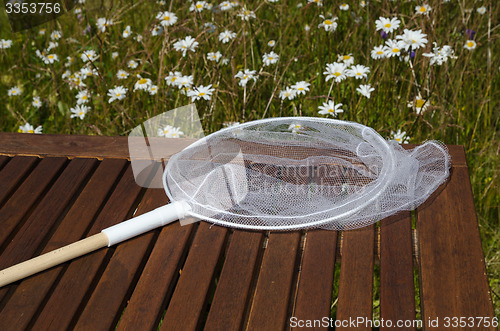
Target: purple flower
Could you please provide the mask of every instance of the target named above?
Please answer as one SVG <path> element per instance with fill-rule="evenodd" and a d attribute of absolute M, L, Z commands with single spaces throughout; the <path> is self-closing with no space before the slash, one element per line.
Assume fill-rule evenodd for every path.
<path fill-rule="evenodd" d="M 476 33 L 475 31 L 471 29 L 467 29 L 466 32 L 467 35 L 469 40 L 473 40 Z"/>
<path fill-rule="evenodd" d="M 414 59 L 415 55 L 415 51 L 412 50 L 410 53 L 410 58 L 413 59 Z"/>
<path fill-rule="evenodd" d="M 380 34 L 383 39 L 387 39 L 388 38 L 388 34 L 384 31 L 382 30 L 381 29 Z"/>
<path fill-rule="evenodd" d="M 88 24 L 86 28 L 83 32 L 84 35 L 90 32 L 91 30 L 91 26 L 89 25 Z"/>

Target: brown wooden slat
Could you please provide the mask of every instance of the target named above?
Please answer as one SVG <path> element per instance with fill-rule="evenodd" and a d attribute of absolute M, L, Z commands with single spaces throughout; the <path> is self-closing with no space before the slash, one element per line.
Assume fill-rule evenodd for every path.
<path fill-rule="evenodd" d="M 43 250 L 42 254 L 76 241 L 82 238 L 99 210 L 106 196 L 117 179 L 126 162 L 125 160 L 109 159 L 101 163 L 69 211 L 60 224 Z M 54 282 L 64 269 L 64 266 L 58 266 L 22 281 L 13 294 L 0 314 L 0 325 L 10 326 L 14 330 L 26 329 Z"/>
<path fill-rule="evenodd" d="M 235 230 L 232 236 L 213 300 L 204 330 L 236 330 L 241 329 L 249 297 L 252 280 L 264 236 L 262 232 L 255 232 Z"/>
<path fill-rule="evenodd" d="M 297 255 L 301 234 L 298 230 L 294 232 L 274 232 L 270 234 L 267 246 L 264 252 L 262 263 L 248 322 L 247 330 L 282 330 L 289 324 L 288 317 L 288 310 L 291 298 Z"/>
<path fill-rule="evenodd" d="M 193 229 L 193 224 L 181 226 L 179 222 L 175 222 L 162 229 L 139 280 L 122 317 L 119 322 L 116 330 L 152 330 L 156 328 L 163 313 L 165 308 L 166 302 L 172 293 L 175 280 L 179 273 L 182 258 L 188 246 L 190 235 Z"/>
<path fill-rule="evenodd" d="M 0 246 L 5 245 L 7 239 L 11 233 L 23 218 L 33 205 L 40 197 L 40 195 L 47 187 L 56 176 L 67 160 L 66 158 L 50 158 L 42 160 L 23 183 L 4 205 L 0 211 L 0 225 L 2 229 L 0 232 Z M 4 258 L 0 257 L 0 260 Z"/>
<path fill-rule="evenodd" d="M 319 230 L 312 230 L 307 232 L 297 293 L 293 316 L 300 320 L 320 320 L 325 317 L 329 317 L 330 313 L 334 275 L 335 260 L 336 254 L 337 231 Z"/>
<path fill-rule="evenodd" d="M 0 183 L 3 183 L 0 186 L 0 207 L 7 197 L 17 188 L 28 173 L 39 159 L 35 157 L 15 156 L 0 172 Z"/>
<path fill-rule="evenodd" d="M 170 330 L 180 330 L 184 331 L 195 330 L 199 327 L 207 299 L 207 295 L 210 288 L 213 283 L 218 263 L 223 253 L 228 230 L 222 227 L 214 226 L 203 221 L 199 226 L 180 276 L 176 287 L 169 304 L 161 327 L 161 331 Z"/>
<path fill-rule="evenodd" d="M 110 158 L 129 158 L 129 154 L 128 137 L 87 136 L 73 135 L 54 135 L 50 134 L 36 135 L 0 132 L 0 154 L 9 155 L 61 156 L 70 157 L 87 157 Z M 156 148 L 161 148 L 162 158 L 167 159 L 173 154 L 178 152 L 195 141 L 194 139 L 174 139 L 162 138 L 155 141 Z M 138 145 L 135 152 L 148 158 L 149 154 L 148 151 L 144 149 L 142 145 Z"/>
<path fill-rule="evenodd" d="M 85 256 L 74 260 L 70 263 L 35 322 L 33 329 L 38 330 L 45 330 L 50 329 L 59 330 L 68 329 L 78 316 L 80 305 L 85 305 L 87 299 L 88 292 L 92 290 L 93 282 L 105 260 L 108 249 L 102 249 Z M 140 192 L 141 188 L 135 184 L 131 168 L 129 166 L 123 176 L 90 230 L 88 236 L 94 235 L 103 229 L 125 220 Z"/>
<path fill-rule="evenodd" d="M 490 295 L 479 231 L 475 211 L 468 170 L 466 167 L 454 167 L 449 181 L 444 189 L 436 196 L 432 202 L 417 210 L 417 229 L 420 257 L 420 291 L 423 320 L 439 318 L 441 328 L 445 328 L 442 320 L 446 317 L 493 317 L 494 313 Z M 473 329 L 489 329 L 477 327 Z"/>
<path fill-rule="evenodd" d="M 150 245 L 155 236 L 155 232 L 151 231 L 150 232 L 129 240 L 118 245 L 100 280 L 73 330 L 85 330 L 112 329 L 120 317 L 126 303 L 127 295 L 132 285 L 137 271 L 141 266 Z M 150 189 L 146 193 L 140 205 L 136 214 L 138 216 L 169 202 L 163 189 Z"/>
<path fill-rule="evenodd" d="M 380 307 L 381 319 L 392 322 L 392 325 L 386 322 L 381 329 L 386 330 L 393 329 L 398 320 L 411 321 L 415 320 L 416 316 L 415 307 L 415 295 L 413 275 L 413 263 L 411 221 L 410 212 L 404 212 L 385 219 L 381 221 L 380 246 Z M 417 327 L 398 327 L 398 330 L 415 330 Z"/>
<path fill-rule="evenodd" d="M 346 324 L 348 327 L 339 327 L 335 329 L 350 329 L 348 324 L 343 321 L 355 320 L 358 318 L 372 319 L 372 302 L 373 280 L 374 250 L 374 225 L 369 226 L 358 230 L 344 231 L 343 235 L 342 257 L 339 282 L 338 307 L 337 309 L 336 320 Z M 355 330 L 372 330 L 364 325 L 359 325 Z"/>
<path fill-rule="evenodd" d="M 18 230 L 14 238 L 9 242 L 2 255 L 0 262 L 0 268 L 2 269 L 24 261 L 32 257 L 48 232 L 56 222 L 61 214 L 67 207 L 76 192 L 96 165 L 96 159 L 73 159 L 67 166 L 57 179 L 30 216 L 24 223 L 22 227 Z"/>
<path fill-rule="evenodd" d="M 0 171 L 2 168 L 11 158 L 7 156 L 1 155 L 0 156 Z"/>

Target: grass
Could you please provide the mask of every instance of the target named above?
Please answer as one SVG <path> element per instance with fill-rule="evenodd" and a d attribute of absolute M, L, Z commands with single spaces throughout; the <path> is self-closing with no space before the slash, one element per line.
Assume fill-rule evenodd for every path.
<path fill-rule="evenodd" d="M 338 1 L 320 7 L 301 1 L 280 1 L 276 3 L 250 1 L 245 4 L 258 17 L 247 22 L 235 15 L 241 7 L 222 12 L 207 9 L 199 13 L 189 12 L 189 3 L 180 1 L 163 4 L 148 0 L 87 1 L 85 5 L 76 5 L 81 14 L 70 13 L 36 28 L 16 33 L 10 31 L 5 11 L 0 12 L 0 39 L 12 39 L 12 48 L 0 49 L 0 131 L 15 131 L 26 122 L 43 126 L 43 133 L 106 135 L 127 135 L 130 130 L 152 116 L 192 102 L 175 87 L 168 86 L 163 79 L 171 70 L 194 76 L 194 86 L 212 84 L 216 90 L 209 101 L 201 100 L 196 102 L 206 133 L 221 129 L 224 122 L 241 122 L 276 116 L 318 116 L 318 107 L 328 100 L 343 104 L 344 113 L 339 115 L 340 119 L 356 121 L 374 128 L 388 138 L 392 131 L 404 130 L 412 143 L 419 143 L 429 139 L 437 139 L 449 144 L 465 145 L 489 279 L 497 316 L 500 316 L 500 223 L 499 206 L 500 198 L 498 162 L 500 150 L 499 138 L 500 60 L 498 54 L 500 6 L 494 1 L 461 0 L 444 3 L 440 0 L 427 0 L 432 9 L 428 16 L 415 15 L 415 7 L 420 1 L 371 1 L 364 9 L 358 1 L 348 1 L 349 11 L 340 11 Z M 396 58 L 375 60 L 370 57 L 370 49 L 385 42 L 375 28 L 375 21 L 379 16 L 400 18 L 401 26 L 391 37 L 407 28 L 413 30 L 422 29 L 429 41 L 424 49 L 419 49 L 409 63 Z M 75 106 L 77 92 L 62 75 L 67 69 L 73 74 L 83 66 L 79 55 L 90 48 L 100 56 L 92 65 L 100 74 L 84 80 L 91 95 L 89 105 L 91 109 L 84 119 L 70 118 L 70 108 Z M 362 81 L 349 78 L 339 83 L 326 82 L 323 74 L 326 64 L 337 61 L 337 55 L 352 54 L 356 63 L 371 67 L 366 81 L 376 89 L 368 100 L 355 91 Z M 451 58 L 441 66 L 431 66 L 423 53 L 431 51 L 433 41 L 439 46 L 449 45 L 454 49 L 456 58 Z M 47 48 L 53 30 L 60 30 L 63 35 L 57 47 L 49 52 L 58 54 L 59 62 L 44 64 L 34 53 Z M 159 36 L 151 35 L 157 13 L 166 10 L 174 12 L 180 19 Z M 311 83 L 310 91 L 292 100 L 281 100 L 278 93 L 286 87 L 303 80 Z M 188 35 L 194 36 L 199 43 L 198 48 L 184 57 L 173 49 L 173 42 Z M 133 90 L 137 74 L 149 79 L 160 88 L 156 95 Z M 234 77 L 237 72 L 246 68 L 258 71 L 258 80 L 242 88 Z M 334 33 L 319 29 L 320 14 L 338 16 L 338 27 Z M 107 90 L 121 84 L 129 89 L 125 100 L 108 103 Z M 219 50 L 229 61 L 228 65 L 207 61 L 206 53 Z M 272 50 L 280 55 L 279 63 L 263 67 L 262 55 Z M 225 28 L 237 32 L 237 38 L 223 45 L 217 37 Z M 419 114 L 409 104 L 420 94 L 425 101 L 426 110 Z M 477 48 L 470 51 L 464 48 L 468 30 L 474 30 Z M 98 17 L 113 19 L 113 23 L 104 33 L 95 28 Z M 24 91 L 20 96 L 8 97 L 7 90 L 18 85 Z M 121 68 L 131 73 L 127 80 L 118 80 L 116 73 Z M 31 105 L 34 95 L 41 98 L 43 105 L 39 110 Z M 128 24 L 134 33 L 128 38 L 122 38 L 122 32 Z M 127 62 L 132 59 L 141 62 L 136 69 L 127 69 Z M 486 6 L 486 13 L 481 15 L 475 11 L 480 6 Z M 74 58 L 74 62 L 66 67 L 67 56 Z M 133 38 L 139 33 L 144 38 L 139 42 Z M 269 40 L 277 41 L 273 49 L 268 44 Z M 112 52 L 118 52 L 118 58 L 112 59 Z M 44 36 L 38 33 L 45 28 Z"/>

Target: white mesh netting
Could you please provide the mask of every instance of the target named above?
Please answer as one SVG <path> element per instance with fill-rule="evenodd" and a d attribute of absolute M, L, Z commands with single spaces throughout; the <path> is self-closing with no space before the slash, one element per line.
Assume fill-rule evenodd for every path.
<path fill-rule="evenodd" d="M 373 223 L 397 212 L 414 209 L 428 198 L 449 176 L 450 157 L 445 146 L 438 141 L 430 141 L 412 150 L 405 150 L 394 141 L 387 141 L 372 129 L 357 123 L 317 118 L 292 117 L 267 119 L 251 122 L 216 132 L 200 140 L 172 157 L 169 161 L 164 173 L 164 185 L 168 196 L 175 201 L 186 200 L 191 207 L 193 216 L 221 225 L 251 229 L 286 230 L 317 227 L 336 230 L 345 230 L 359 228 Z"/>

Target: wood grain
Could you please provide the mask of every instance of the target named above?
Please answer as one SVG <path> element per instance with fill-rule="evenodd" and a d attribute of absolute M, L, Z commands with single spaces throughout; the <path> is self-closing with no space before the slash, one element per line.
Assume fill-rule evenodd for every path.
<path fill-rule="evenodd" d="M 262 232 L 256 232 L 235 230 L 232 236 L 231 241 L 219 280 L 204 330 L 236 330 L 241 328 L 249 300 L 252 281 L 252 277 L 256 268 L 259 254 L 264 236 Z"/>
<path fill-rule="evenodd" d="M 223 253 L 228 229 L 217 226 L 212 226 L 208 223 L 202 222 L 199 226 L 180 276 L 176 287 L 165 314 L 160 330 L 177 330 L 184 331 L 197 330 L 200 326 L 207 302 L 207 296 L 213 282 L 217 268 Z"/>
<path fill-rule="evenodd" d="M 413 275 L 413 256 L 410 212 L 404 212 L 385 219 L 381 221 L 380 246 L 380 310 L 381 318 L 387 321 L 389 320 L 395 324 L 398 320 L 412 321 L 416 319 L 415 304 L 415 295 Z M 398 327 L 398 330 L 415 330 L 417 327 Z M 394 326 L 380 329 L 384 330 L 393 329 Z"/>
<path fill-rule="evenodd" d="M 337 231 L 321 230 L 310 230 L 307 233 L 300 274 L 293 316 L 300 320 L 320 320 L 324 317 L 329 317 L 331 304 L 333 286 L 337 239 Z"/>
<path fill-rule="evenodd" d="M 106 263 L 106 256 L 109 249 L 106 248 L 72 261 L 67 268 L 35 322 L 33 326 L 33 330 L 40 330 L 55 329 L 59 330 L 71 328 L 81 312 L 81 307 L 84 307 L 95 285 L 95 281 L 100 277 L 100 270 L 102 270 L 102 265 Z M 129 166 L 111 196 L 95 221 L 88 234 L 89 236 L 99 232 L 103 229 L 125 220 L 138 196 L 141 190 L 135 183 L 132 172 Z"/>
<path fill-rule="evenodd" d="M 41 253 L 43 254 L 81 239 L 85 236 L 86 232 L 104 203 L 107 195 L 113 187 L 126 163 L 126 160 L 108 159 L 101 162 L 89 181 L 50 239 Z M 42 307 L 44 299 L 50 294 L 50 289 L 69 263 L 53 268 L 23 281 L 16 288 L 0 314 L 0 325 L 9 326 L 5 330 L 14 330 L 27 329 L 31 321 L 36 319 L 38 310 Z"/>
<path fill-rule="evenodd" d="M 438 318 L 442 321 L 446 317 L 493 317 L 494 315 L 485 267 L 478 226 L 475 211 L 468 171 L 466 167 L 453 167 L 451 178 L 442 192 L 429 204 L 417 210 L 417 228 L 420 256 L 420 289 L 422 309 L 422 315 L 425 320 Z M 497 329 L 492 327 L 476 329 Z"/>
<path fill-rule="evenodd" d="M 65 135 L 54 135 L 50 134 L 36 135 L 0 132 L 0 154 L 7 155 L 20 155 L 41 156 L 45 157 L 50 156 L 79 157 L 108 158 L 129 158 L 129 154 L 128 137 L 124 137 Z M 155 148 L 161 148 L 162 158 L 167 159 L 173 154 L 178 152 L 195 141 L 194 139 L 188 139 L 158 138 L 155 142 Z M 133 151 L 133 154 L 144 157 L 149 157 L 148 150 L 143 148 L 142 144 L 137 144 L 137 149 Z"/>
<path fill-rule="evenodd" d="M 358 318 L 372 319 L 372 306 L 374 251 L 374 245 L 375 229 L 374 225 L 371 225 L 357 230 L 343 231 L 343 237 L 342 256 L 339 283 L 338 304 L 336 319 L 342 321 L 356 320 Z M 372 329 L 363 325 L 359 325 L 355 330 L 370 330 Z M 349 327 L 340 327 L 336 329 L 354 329 Z"/>
<path fill-rule="evenodd" d="M 0 183 L 3 183 L 0 186 L 0 208 L 6 199 L 14 192 L 29 173 L 39 159 L 35 157 L 15 156 L 0 172 Z"/>
<path fill-rule="evenodd" d="M 262 263 L 249 317 L 248 325 L 246 326 L 246 330 L 281 330 L 287 327 L 288 323 L 288 316 L 294 277 L 298 249 L 301 235 L 300 231 L 293 232 L 274 232 L 270 234 L 267 246 L 264 252 Z"/>

